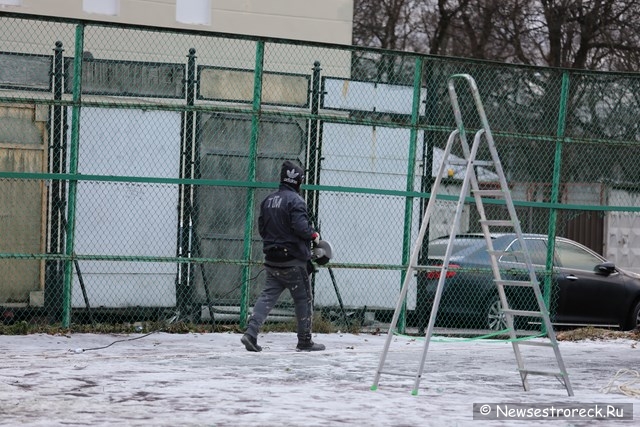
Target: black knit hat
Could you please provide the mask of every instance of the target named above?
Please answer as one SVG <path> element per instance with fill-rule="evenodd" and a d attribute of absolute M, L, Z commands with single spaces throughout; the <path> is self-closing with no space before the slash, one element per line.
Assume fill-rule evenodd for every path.
<path fill-rule="evenodd" d="M 287 160 L 282 165 L 280 176 L 280 182 L 287 184 L 298 190 L 300 186 L 304 179 L 304 172 L 302 168 L 291 161 Z"/>

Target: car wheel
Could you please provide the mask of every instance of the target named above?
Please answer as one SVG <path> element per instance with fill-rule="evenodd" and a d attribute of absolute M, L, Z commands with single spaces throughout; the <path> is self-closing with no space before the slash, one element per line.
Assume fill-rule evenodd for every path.
<path fill-rule="evenodd" d="M 631 315 L 629 321 L 628 328 L 629 330 L 640 329 L 640 301 L 637 301 L 634 307 L 631 312 Z"/>
<path fill-rule="evenodd" d="M 493 297 L 488 305 L 486 316 L 486 324 L 488 329 L 495 331 L 499 331 L 507 328 L 506 317 L 502 310 L 502 305 L 499 297 L 497 295 Z"/>

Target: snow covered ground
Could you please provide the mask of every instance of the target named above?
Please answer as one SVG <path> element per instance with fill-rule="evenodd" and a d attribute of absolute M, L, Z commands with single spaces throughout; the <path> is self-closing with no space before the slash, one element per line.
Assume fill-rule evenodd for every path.
<path fill-rule="evenodd" d="M 640 407 L 640 379 L 631 375 L 640 371 L 640 342 L 632 339 L 598 341 L 560 342 L 560 348 L 575 394 L 570 398 L 561 383 L 552 377 L 533 377 L 530 391 L 523 391 L 511 345 L 505 342 L 434 338 L 430 345 L 418 395 L 411 394 L 415 374 L 424 346 L 424 340 L 398 336 L 392 342 L 384 370 L 409 373 L 411 377 L 382 373 L 378 389 L 371 390 L 386 335 L 319 334 L 313 339 L 328 346 L 325 352 L 301 353 L 294 350 L 296 339 L 294 333 L 267 333 L 258 337 L 264 352 L 251 354 L 240 344 L 240 335 L 231 333 L 189 334 L 154 333 L 148 336 L 95 334 L 0 336 L 0 425 L 15 426 L 430 426 L 540 425 L 542 421 L 504 419 L 496 421 L 473 420 L 473 403 L 510 404 L 519 403 L 525 407 L 552 407 L 587 408 L 593 405 L 632 405 L 636 419 L 596 421 L 597 426 L 639 425 Z M 553 368 L 556 360 L 549 349 L 528 346 L 527 367 Z M 586 419 L 553 421 L 554 426 L 593 425 L 593 420 Z M 616 377 L 620 370 L 629 370 L 630 374 Z"/>

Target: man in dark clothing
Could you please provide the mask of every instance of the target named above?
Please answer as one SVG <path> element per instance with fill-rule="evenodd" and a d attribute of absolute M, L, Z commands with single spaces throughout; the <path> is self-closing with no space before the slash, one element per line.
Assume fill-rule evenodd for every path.
<path fill-rule="evenodd" d="M 312 329 L 313 305 L 309 275 L 311 271 L 311 242 L 319 243 L 319 235 L 310 224 L 306 203 L 299 193 L 300 186 L 304 178 L 304 171 L 293 162 L 285 161 L 281 169 L 279 189 L 268 196 L 261 203 L 258 223 L 260 234 L 263 240 L 264 263 L 267 275 L 265 286 L 254 307 L 246 331 L 241 340 L 248 351 L 260 352 L 262 348 L 257 343 L 257 337 L 261 326 L 285 289 L 288 289 L 293 299 L 297 325 L 298 351 L 320 351 L 325 349 L 325 345 L 313 343 L 311 335 Z"/>

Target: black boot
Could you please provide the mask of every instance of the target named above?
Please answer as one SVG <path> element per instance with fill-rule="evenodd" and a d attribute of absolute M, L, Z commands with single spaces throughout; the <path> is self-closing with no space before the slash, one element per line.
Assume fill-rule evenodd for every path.
<path fill-rule="evenodd" d="M 241 342 L 244 344 L 247 351 L 258 352 L 262 351 L 262 347 L 257 344 L 257 339 L 250 335 L 246 333 L 241 337 Z"/>
<path fill-rule="evenodd" d="M 299 351 L 320 351 L 325 350 L 325 345 L 315 343 L 310 339 L 307 340 L 299 340 L 296 348 L 298 352 Z"/>

